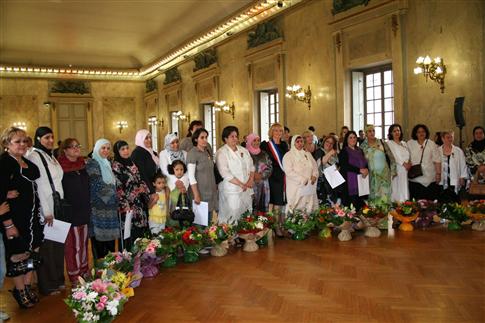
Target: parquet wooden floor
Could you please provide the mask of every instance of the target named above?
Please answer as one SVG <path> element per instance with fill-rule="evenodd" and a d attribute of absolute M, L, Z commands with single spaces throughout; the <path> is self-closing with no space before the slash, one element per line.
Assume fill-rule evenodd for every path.
<path fill-rule="evenodd" d="M 393 240 L 384 235 L 376 239 L 366 238 L 359 232 L 350 242 L 339 242 L 335 239 L 322 241 L 314 237 L 305 241 L 278 240 L 273 248 L 264 248 L 254 253 L 246 253 L 239 249 L 222 258 L 204 256 L 198 264 L 180 264 L 174 268 L 161 270 L 161 274 L 153 279 L 145 279 L 116 322 L 376 322 L 485 322 L 485 233 L 470 231 L 448 232 L 440 226 L 427 231 L 397 232 Z M 2 307 L 12 316 L 11 322 L 74 322 L 72 315 L 62 301 L 65 295 L 46 297 L 32 310 L 19 310 L 9 295 L 3 290 L 1 296 Z"/>

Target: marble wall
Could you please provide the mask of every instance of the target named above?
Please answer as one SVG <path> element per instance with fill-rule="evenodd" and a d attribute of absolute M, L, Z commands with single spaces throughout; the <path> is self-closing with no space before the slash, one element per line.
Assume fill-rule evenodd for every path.
<path fill-rule="evenodd" d="M 320 1 L 306 1 L 277 17 L 284 34 L 284 40 L 277 58 L 281 73 L 267 74 L 269 84 L 274 84 L 283 92 L 284 86 L 297 83 L 305 87 L 310 85 L 313 93 L 311 110 L 303 103 L 286 99 L 281 92 L 280 99 L 282 120 L 295 133 L 300 133 L 310 125 L 315 126 L 318 135 L 338 130 L 343 124 L 351 125 L 349 76 L 351 69 L 392 62 L 395 79 L 396 122 L 401 123 L 406 133 L 418 122 L 427 124 L 431 130 L 456 129 L 453 117 L 453 103 L 456 96 L 465 96 L 465 142 L 469 142 L 471 129 L 476 124 L 485 124 L 485 115 L 483 104 L 485 98 L 484 67 L 484 27 L 485 3 L 479 0 L 460 1 L 418 0 L 372 0 L 367 7 L 359 6 L 336 16 L 331 15 L 332 0 Z M 146 126 L 147 116 L 156 114 L 165 121 L 165 128 L 160 130 L 159 148 L 169 128 L 169 112 L 179 110 L 191 115 L 191 119 L 202 119 L 201 98 L 197 92 L 193 69 L 194 63 L 190 60 L 178 66 L 182 79 L 175 102 L 167 101 L 163 83 L 164 75 L 157 76 L 158 90 L 146 101 L 143 82 L 91 82 L 93 105 L 93 138 L 105 136 L 112 140 L 122 138 L 133 144 L 135 130 Z M 218 99 L 234 103 L 236 107 L 235 120 L 230 114 L 219 113 L 217 117 L 217 138 L 224 126 L 231 124 L 238 126 L 242 135 L 257 130 L 257 116 L 254 81 L 251 74 L 254 67 L 248 55 L 246 33 L 242 33 L 217 46 L 218 58 L 218 73 L 213 84 Z M 29 129 L 50 122 L 49 112 L 41 104 L 48 99 L 47 80 L 0 79 L 0 126 L 4 127 L 15 121 L 11 109 L 25 113 Z M 440 93 L 439 85 L 431 81 L 425 82 L 423 75 L 413 75 L 416 57 L 426 55 L 443 57 L 448 69 L 445 93 Z M 121 134 L 113 127 L 113 123 L 126 118 L 130 127 Z M 179 121 L 180 133 L 186 134 L 188 122 Z M 208 92 L 211 85 L 201 82 Z"/>

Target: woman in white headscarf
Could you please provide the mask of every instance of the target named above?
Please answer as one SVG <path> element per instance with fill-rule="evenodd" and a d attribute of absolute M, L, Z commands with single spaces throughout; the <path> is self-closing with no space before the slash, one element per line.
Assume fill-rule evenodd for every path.
<path fill-rule="evenodd" d="M 116 179 L 113 173 L 110 161 L 108 159 L 111 149 L 111 145 L 109 141 L 105 139 L 99 139 L 96 143 L 93 152 L 93 158 L 87 162 L 86 168 L 89 178 L 91 205 L 91 224 L 94 235 L 93 242 L 93 250 L 97 259 L 102 258 L 110 251 L 115 251 L 115 240 L 120 237 L 120 223 L 118 215 L 118 202 L 116 190 Z"/>
<path fill-rule="evenodd" d="M 159 166 L 159 159 L 156 153 L 152 148 L 152 137 L 150 132 L 146 129 L 142 129 L 137 132 L 135 139 L 135 143 L 136 147 L 131 154 L 131 158 L 137 167 L 139 171 L 141 178 L 149 188 L 151 195 L 155 194 L 155 190 L 153 184 L 153 180 Z"/>
<path fill-rule="evenodd" d="M 311 212 L 315 210 L 318 206 L 318 200 L 315 183 L 318 177 L 318 168 L 315 160 L 310 153 L 304 150 L 304 139 L 299 135 L 294 135 L 292 139 L 290 151 L 283 156 L 283 165 L 286 176 L 286 184 L 287 212 L 291 212 L 296 209 Z"/>
<path fill-rule="evenodd" d="M 180 150 L 179 139 L 177 135 L 172 133 L 170 133 L 165 136 L 164 145 L 164 150 L 161 151 L 159 155 L 160 163 L 160 168 L 163 174 L 169 176 L 167 167 L 172 164 L 176 160 L 180 160 L 186 163 L 187 152 L 181 149 Z"/>

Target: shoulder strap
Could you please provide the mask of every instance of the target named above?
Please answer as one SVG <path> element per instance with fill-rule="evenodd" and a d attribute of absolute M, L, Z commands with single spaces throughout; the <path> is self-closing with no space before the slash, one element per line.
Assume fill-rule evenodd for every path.
<path fill-rule="evenodd" d="M 420 164 L 422 163 L 422 161 L 424 153 L 424 151 L 426 147 L 428 140 L 429 139 L 427 139 L 423 148 L 421 157 L 419 165 Z"/>
<path fill-rule="evenodd" d="M 56 191 L 55 188 L 51 175 L 50 171 L 48 167 L 47 162 L 41 152 L 40 152 L 36 150 L 36 151 L 39 155 L 42 162 L 45 168 L 49 181 L 53 193 L 57 192 Z"/>

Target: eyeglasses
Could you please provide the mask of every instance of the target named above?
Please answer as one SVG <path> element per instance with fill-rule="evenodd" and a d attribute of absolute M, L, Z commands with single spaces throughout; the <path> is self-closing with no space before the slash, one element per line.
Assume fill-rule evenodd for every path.
<path fill-rule="evenodd" d="M 72 145 L 67 147 L 73 149 L 78 149 L 82 148 L 82 145 L 78 144 L 76 145 Z"/>
<path fill-rule="evenodd" d="M 19 145 L 17 144 L 23 144 L 21 143 L 26 144 L 30 142 L 27 140 L 14 140 L 16 141 L 11 141 L 11 144 L 15 144 Z"/>

